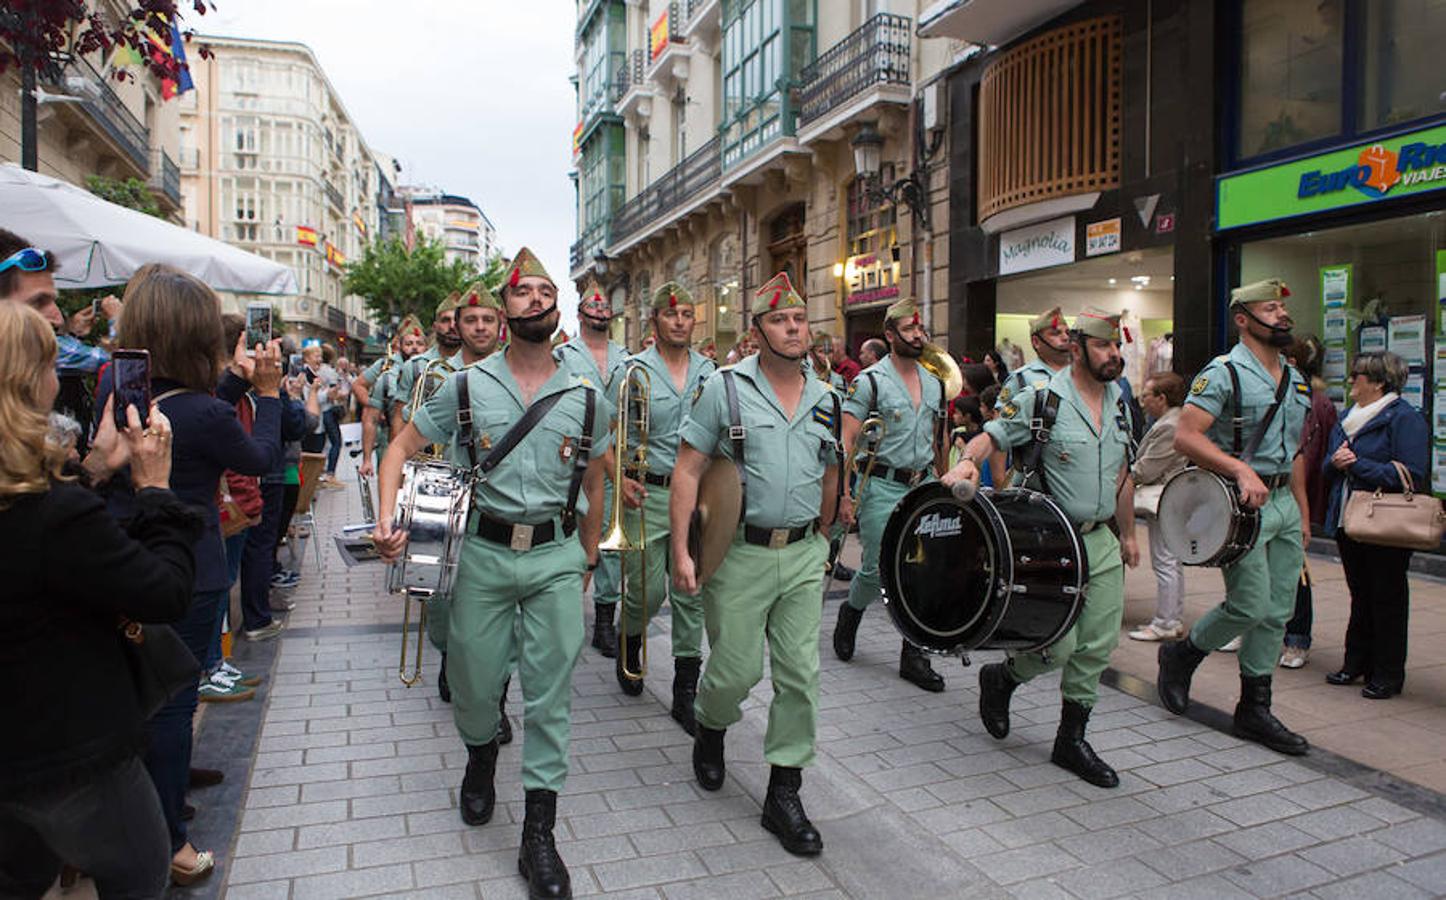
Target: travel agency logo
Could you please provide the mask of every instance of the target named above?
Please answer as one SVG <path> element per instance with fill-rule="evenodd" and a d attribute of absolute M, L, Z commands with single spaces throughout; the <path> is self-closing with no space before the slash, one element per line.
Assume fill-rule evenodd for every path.
<path fill-rule="evenodd" d="M 1331 194 L 1352 188 L 1372 199 L 1384 198 L 1395 186 L 1413 187 L 1439 181 L 1446 181 L 1446 144 L 1434 145 L 1422 141 L 1403 145 L 1397 153 L 1380 143 L 1361 150 L 1356 164 L 1329 172 L 1317 170 L 1307 171 L 1300 176 L 1297 198 L 1302 199 Z"/>

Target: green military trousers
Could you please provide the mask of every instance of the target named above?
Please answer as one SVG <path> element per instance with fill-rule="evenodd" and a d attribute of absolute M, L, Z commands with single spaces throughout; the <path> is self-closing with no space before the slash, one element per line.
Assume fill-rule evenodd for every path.
<path fill-rule="evenodd" d="M 671 559 L 669 508 L 670 490 L 660 487 L 650 487 L 643 508 L 625 510 L 625 528 L 630 537 L 639 535 L 640 518 L 645 517 L 647 570 L 646 581 L 647 610 L 643 609 L 644 585 L 640 552 L 624 553 L 628 594 L 623 600 L 624 608 L 618 624 L 619 631 L 630 636 L 645 634 L 647 626 L 666 598 L 670 604 L 672 619 L 672 648 L 674 657 L 693 658 L 701 657 L 703 625 L 702 598 L 696 594 L 684 594 L 672 587 L 669 575 Z"/>
<path fill-rule="evenodd" d="M 1072 628 L 1043 652 L 1011 653 L 1007 670 L 1015 682 L 1026 682 L 1044 673 L 1062 668 L 1061 691 L 1063 699 L 1091 709 L 1097 700 L 1099 681 L 1118 642 L 1124 607 L 1124 568 L 1118 540 L 1109 528 L 1097 527 L 1082 537 L 1090 564 L 1089 582 L 1082 612 Z"/>
<path fill-rule="evenodd" d="M 1223 568 L 1226 591 L 1226 600 L 1199 619 L 1190 631 L 1190 640 L 1199 650 L 1214 651 L 1238 635 L 1242 638 L 1238 654 L 1240 672 L 1246 676 L 1270 675 L 1274 670 L 1280 655 L 1285 625 L 1293 613 L 1297 587 L 1303 564 L 1302 527 L 1299 507 L 1287 485 L 1272 490 L 1260 511 L 1260 533 L 1252 550 L 1234 564 Z"/>
<path fill-rule="evenodd" d="M 867 483 L 856 510 L 862 553 L 860 566 L 849 588 L 848 604 L 857 610 L 863 611 L 881 595 L 880 566 L 880 547 L 883 531 L 889 517 L 898 502 L 909 490 L 908 486 L 886 479 L 871 479 Z"/>
<path fill-rule="evenodd" d="M 587 557 L 576 535 L 520 552 L 475 536 L 466 537 L 451 609 L 447 676 L 452 690 L 455 723 L 465 743 L 480 746 L 497 736 L 502 691 L 516 658 L 524 700 L 523 788 L 560 791 L 568 771 L 572 672 L 584 641 L 584 629 L 579 600 Z"/>
<path fill-rule="evenodd" d="M 710 651 L 704 667 L 695 704 L 697 723 L 720 731 L 741 720 L 740 705 L 763 676 L 765 640 L 769 648 L 773 690 L 764 748 L 766 761 L 775 766 L 804 767 L 814 759 L 819 677 L 820 590 L 829 544 L 823 535 L 816 533 L 779 550 L 747 544 L 737 536 L 721 566 L 702 587 L 703 610 Z"/>
<path fill-rule="evenodd" d="M 593 572 L 592 593 L 594 603 L 608 605 L 616 604 L 620 598 L 621 580 L 621 562 L 617 553 L 601 553 L 598 568 Z M 611 479 L 604 479 L 605 484 L 602 520 L 605 529 L 610 518 L 614 500 Z"/>

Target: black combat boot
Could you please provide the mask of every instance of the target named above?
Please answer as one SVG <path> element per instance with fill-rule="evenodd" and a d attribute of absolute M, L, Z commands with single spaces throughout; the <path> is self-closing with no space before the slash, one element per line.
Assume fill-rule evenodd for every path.
<path fill-rule="evenodd" d="M 1010 730 L 1009 707 L 1012 694 L 1019 684 L 1009 675 L 1007 663 L 994 663 L 982 666 L 979 675 L 979 710 L 980 718 L 989 734 L 997 739 L 1002 739 L 1008 735 Z"/>
<path fill-rule="evenodd" d="M 806 815 L 798 793 L 801 783 L 801 768 L 773 766 L 760 823 L 764 828 L 777 836 L 784 849 L 793 854 L 803 856 L 814 856 L 820 854 L 823 848 L 821 837 Z"/>
<path fill-rule="evenodd" d="M 467 745 L 468 761 L 460 790 L 460 810 L 462 822 L 470 826 L 485 825 L 492 817 L 495 805 L 494 773 L 498 754 L 498 742 L 494 740 L 482 745 Z"/>
<path fill-rule="evenodd" d="M 706 790 L 715 791 L 721 788 L 725 778 L 724 745 L 725 730 L 716 730 L 697 724 L 693 752 L 693 768 L 699 784 Z"/>
<path fill-rule="evenodd" d="M 694 703 L 701 664 L 701 659 L 696 657 L 674 657 L 675 671 L 673 685 L 673 701 L 671 711 L 672 718 L 680 724 L 688 735 L 695 735 Z"/>
<path fill-rule="evenodd" d="M 525 792 L 525 815 L 518 861 L 519 872 L 529 881 L 529 897 L 533 900 L 571 897 L 570 878 L 566 867 L 555 846 L 553 834 L 557 793 L 542 789 L 530 789 Z"/>
<path fill-rule="evenodd" d="M 926 691 L 933 692 L 942 692 L 945 688 L 944 678 L 932 669 L 928 656 L 921 650 L 911 644 L 906 640 L 902 640 L 899 673 L 900 677 Z"/>
<path fill-rule="evenodd" d="M 1084 737 L 1091 709 L 1066 699 L 1063 703 L 1061 718 L 1051 757 L 1054 764 L 1074 773 L 1087 782 L 1096 786 L 1106 788 L 1118 787 L 1119 781 L 1117 773 L 1097 756 Z"/>
<path fill-rule="evenodd" d="M 591 646 L 599 651 L 600 655 L 606 658 L 615 658 L 617 654 L 618 642 L 618 635 L 613 620 L 616 603 L 594 603 L 595 612 L 594 633 Z"/>
<path fill-rule="evenodd" d="M 1158 652 L 1159 671 L 1157 678 L 1157 691 L 1164 707 L 1172 713 L 1181 714 L 1188 708 L 1190 683 L 1195 670 L 1208 654 L 1205 650 L 1198 649 L 1187 636 L 1184 640 L 1162 643 Z"/>
<path fill-rule="evenodd" d="M 451 703 L 451 691 L 447 676 L 447 654 L 444 650 L 441 655 L 441 663 L 437 682 L 438 686 L 439 698 L 445 703 Z"/>
<path fill-rule="evenodd" d="M 1259 743 L 1280 753 L 1291 755 L 1306 755 L 1309 749 L 1308 740 L 1286 728 L 1270 711 L 1272 695 L 1272 679 L 1270 675 L 1252 676 L 1241 675 L 1241 696 L 1234 713 L 1233 734 L 1237 737 Z"/>
<path fill-rule="evenodd" d="M 512 743 L 513 737 L 513 731 L 506 710 L 506 698 L 510 683 L 510 678 L 504 681 L 499 701 L 499 723 L 497 737 L 497 742 L 503 745 Z"/>
<path fill-rule="evenodd" d="M 625 676 L 624 671 L 625 665 L 630 672 L 639 672 L 642 666 L 641 655 L 643 636 L 623 636 L 623 647 L 615 662 L 615 677 L 623 692 L 629 696 L 638 696 L 644 691 L 644 678 L 634 680 Z"/>
<path fill-rule="evenodd" d="M 849 661 L 854 657 L 857 630 L 864 611 L 853 608 L 846 600 L 840 606 L 836 625 L 832 640 L 835 654 L 840 661 Z"/>

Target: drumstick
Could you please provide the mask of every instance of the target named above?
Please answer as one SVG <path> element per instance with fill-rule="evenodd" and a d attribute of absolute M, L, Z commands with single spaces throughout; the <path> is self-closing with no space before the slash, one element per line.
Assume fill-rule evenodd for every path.
<path fill-rule="evenodd" d="M 967 479 L 962 479 L 951 486 L 951 491 L 954 497 L 962 503 L 967 503 L 971 502 L 977 493 L 978 487 L 974 481 Z"/>

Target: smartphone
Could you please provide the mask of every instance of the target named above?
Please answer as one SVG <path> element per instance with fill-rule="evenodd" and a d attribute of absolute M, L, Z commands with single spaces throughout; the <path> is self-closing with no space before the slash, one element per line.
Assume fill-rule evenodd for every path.
<path fill-rule="evenodd" d="M 145 350 L 118 349 L 114 352 L 112 366 L 114 374 L 113 408 L 117 429 L 124 429 L 128 424 L 126 410 L 128 406 L 135 406 L 139 414 L 142 427 L 147 427 L 151 402 L 149 353 Z"/>
<path fill-rule="evenodd" d="M 91 307 L 92 316 L 98 319 L 103 315 L 102 306 L 102 298 L 96 298 L 92 300 Z"/>
<path fill-rule="evenodd" d="M 269 303 L 253 303 L 247 305 L 246 320 L 246 343 L 248 352 L 254 353 L 257 344 L 267 345 L 272 339 L 272 310 Z"/>
<path fill-rule="evenodd" d="M 302 365 L 302 355 L 299 353 L 293 353 L 289 355 L 288 370 L 288 376 L 295 377 L 301 373 Z"/>

